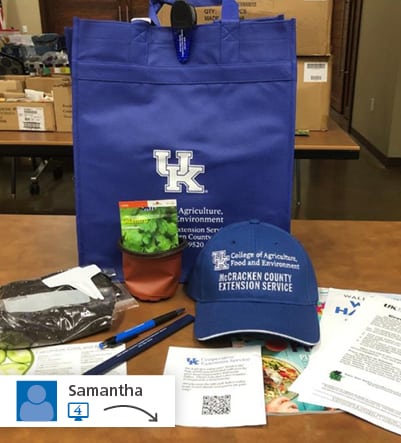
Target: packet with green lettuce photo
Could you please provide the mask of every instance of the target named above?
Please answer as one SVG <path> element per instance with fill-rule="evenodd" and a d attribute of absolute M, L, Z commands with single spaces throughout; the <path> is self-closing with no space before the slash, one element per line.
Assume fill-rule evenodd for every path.
<path fill-rule="evenodd" d="M 129 201 L 120 201 L 119 206 L 122 238 L 121 239 L 122 246 L 131 251 L 142 253 L 155 253 L 169 250 L 178 246 L 179 242 L 178 234 L 177 213 L 177 203 L 175 199 L 167 199 L 165 200 Z"/>

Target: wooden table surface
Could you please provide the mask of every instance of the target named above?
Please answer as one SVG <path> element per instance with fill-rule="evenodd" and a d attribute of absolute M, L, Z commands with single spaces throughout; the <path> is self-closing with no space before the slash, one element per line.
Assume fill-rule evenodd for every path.
<path fill-rule="evenodd" d="M 296 158 L 336 158 L 340 159 L 345 158 L 356 159 L 359 155 L 360 147 L 355 140 L 336 123 L 330 119 L 328 131 L 310 131 L 309 136 L 295 136 L 295 142 Z"/>
<path fill-rule="evenodd" d="M 38 146 L 46 144 L 53 145 L 67 146 L 72 147 L 72 133 L 68 132 L 50 132 L 28 131 L 0 131 L 0 145 L 27 145 Z"/>
<path fill-rule="evenodd" d="M 193 428 L 187 427 L 165 428 L 70 428 L 61 430 L 57 428 L 8 428 L 3 430 L 4 440 L 10 443 L 34 442 L 38 443 L 88 441 L 96 443 L 130 441 L 137 443 L 165 442 L 211 442 L 226 443 L 259 442 L 336 443 L 340 442 L 361 443 L 400 443 L 400 436 L 380 428 L 346 413 L 332 414 L 316 414 L 268 417 L 268 426 L 229 428 Z M 371 291 L 400 293 L 401 289 L 401 222 L 336 221 L 294 220 L 292 226 L 292 234 L 301 241 L 311 258 L 315 268 L 319 286 L 324 287 L 347 288 Z M 18 279 L 35 278 L 59 270 L 77 265 L 75 216 L 0 215 L 0 285 Z M 192 324 L 167 339 L 139 355 L 128 363 L 128 374 L 162 374 L 168 346 L 203 347 L 193 336 L 193 328 Z M 156 303 L 139 302 L 139 307 L 126 311 L 110 331 L 90 337 L 83 341 L 99 341 L 114 333 L 154 316 L 182 306 L 186 307 L 189 313 L 195 313 L 193 304 L 180 287 L 176 295 L 168 300 Z"/>

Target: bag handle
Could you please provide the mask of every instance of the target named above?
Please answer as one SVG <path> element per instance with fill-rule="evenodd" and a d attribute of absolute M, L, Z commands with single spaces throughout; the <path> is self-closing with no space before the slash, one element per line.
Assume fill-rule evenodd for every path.
<path fill-rule="evenodd" d="M 222 5 L 221 20 L 223 22 L 239 22 L 239 8 L 238 3 L 234 0 L 216 0 L 216 3 Z M 175 0 L 149 0 L 149 17 L 155 25 L 160 26 L 160 23 L 157 14 L 163 5 L 164 4 L 168 4 L 172 5 Z M 191 6 L 201 6 L 202 1 L 199 2 L 195 0 Z"/>

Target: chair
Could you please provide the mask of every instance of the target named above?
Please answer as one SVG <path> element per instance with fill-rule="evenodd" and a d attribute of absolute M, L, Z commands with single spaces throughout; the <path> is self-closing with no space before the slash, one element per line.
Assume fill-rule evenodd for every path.
<path fill-rule="evenodd" d="M 50 159 L 46 158 L 42 158 L 38 165 L 36 159 L 34 156 L 32 159 L 32 163 L 34 171 L 30 178 L 30 195 L 36 195 L 40 194 L 39 178 L 40 176 L 48 166 Z M 63 169 L 61 165 L 56 164 L 53 169 L 53 176 L 54 180 L 58 180 L 62 178 L 63 174 Z"/>
<path fill-rule="evenodd" d="M 24 65 L 22 61 L 16 57 L 10 54 L 5 53 L 1 51 L 0 54 L 0 75 L 25 75 L 25 69 Z M 15 198 L 16 180 L 16 172 L 17 158 L 13 156 L 11 164 L 11 193 L 13 198 Z"/>
<path fill-rule="evenodd" d="M 19 54 L 21 51 L 20 45 L 5 45 L 0 52 L 0 75 L 26 75 L 25 63 L 14 54 Z M 39 178 L 48 165 L 49 161 L 48 159 L 41 158 L 39 165 L 36 158 L 32 158 L 32 164 L 34 172 L 30 178 L 30 191 L 31 195 L 36 195 L 40 193 Z M 16 198 L 16 180 L 17 158 L 13 156 L 11 164 L 11 192 L 12 198 Z M 62 178 L 63 172 L 61 166 L 56 165 L 52 172 L 55 180 Z"/>

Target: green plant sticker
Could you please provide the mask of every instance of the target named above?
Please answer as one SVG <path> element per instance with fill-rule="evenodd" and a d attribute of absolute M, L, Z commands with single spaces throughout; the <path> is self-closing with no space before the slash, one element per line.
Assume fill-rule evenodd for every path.
<path fill-rule="evenodd" d="M 166 251 L 177 247 L 179 243 L 178 235 L 177 216 L 177 207 L 176 200 L 149 200 L 147 201 L 129 201 L 119 202 L 121 228 L 122 240 L 122 244 L 125 248 L 134 252 L 147 253 L 154 253 Z"/>
<path fill-rule="evenodd" d="M 333 370 L 335 371 L 331 371 L 329 376 L 330 378 L 331 379 L 337 381 L 341 381 L 342 377 L 342 372 L 337 370 Z"/>

